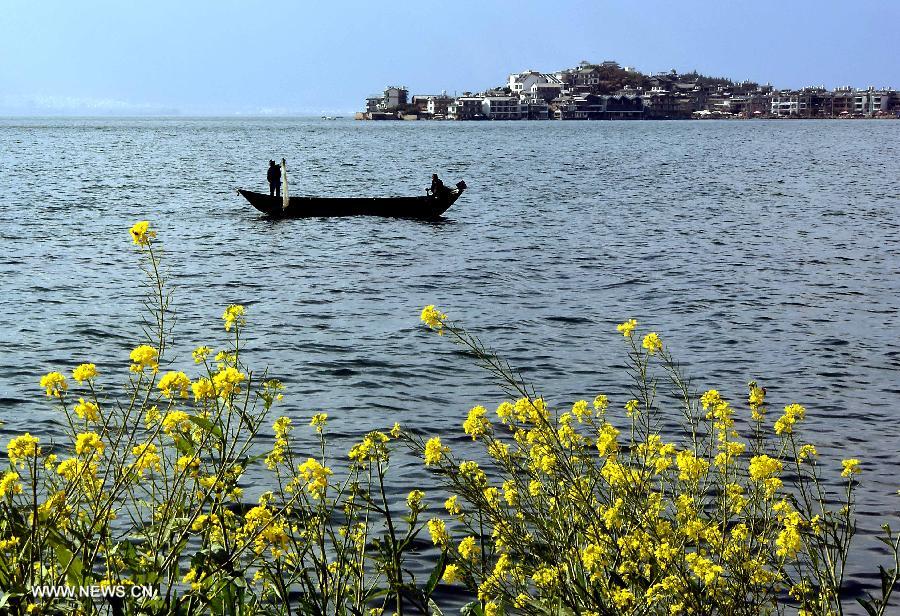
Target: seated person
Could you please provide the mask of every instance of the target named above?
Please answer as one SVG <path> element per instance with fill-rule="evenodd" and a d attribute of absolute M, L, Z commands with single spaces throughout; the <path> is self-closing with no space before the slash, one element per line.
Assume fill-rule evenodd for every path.
<path fill-rule="evenodd" d="M 430 188 L 432 194 L 439 197 L 443 196 L 448 190 L 440 179 L 437 174 L 432 174 L 431 190 Z"/>

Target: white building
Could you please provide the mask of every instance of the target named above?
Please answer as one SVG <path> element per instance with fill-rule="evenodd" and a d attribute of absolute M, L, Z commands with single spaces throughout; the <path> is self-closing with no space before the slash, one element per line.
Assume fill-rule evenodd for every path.
<path fill-rule="evenodd" d="M 513 94 L 526 94 L 530 92 L 535 84 L 561 84 L 560 79 L 554 75 L 541 73 L 533 70 L 528 70 L 521 73 L 514 74 L 510 74 L 508 80 L 508 87 Z"/>
<path fill-rule="evenodd" d="M 544 75 L 536 71 L 528 70 L 521 73 L 514 74 L 510 74 L 508 80 L 508 86 L 513 94 L 518 94 L 530 92 L 533 85 L 539 83 L 546 83 L 547 79 Z"/>
<path fill-rule="evenodd" d="M 429 114 L 433 116 L 438 115 L 444 115 L 448 113 L 449 106 L 453 103 L 453 99 L 445 94 L 437 96 L 429 96 L 427 100 L 427 105 L 426 109 Z"/>
<path fill-rule="evenodd" d="M 866 115 L 872 115 L 888 111 L 892 94 L 890 90 L 876 90 L 872 87 L 866 90 L 857 90 L 853 99 L 854 105 L 854 113 Z"/>
<path fill-rule="evenodd" d="M 482 106 L 482 112 L 486 119 L 505 120 L 517 120 L 527 118 L 527 104 L 518 96 L 488 96 L 483 99 Z"/>
<path fill-rule="evenodd" d="M 404 87 L 391 86 L 384 90 L 383 103 L 383 110 L 395 110 L 407 104 L 408 90 Z"/>
<path fill-rule="evenodd" d="M 479 119 L 483 117 L 483 106 L 484 98 L 480 96 L 461 96 L 452 101 L 448 107 L 448 115 L 449 119 L 458 120 L 468 120 Z"/>
<path fill-rule="evenodd" d="M 805 112 L 807 106 L 799 94 L 787 92 L 774 93 L 771 98 L 770 111 L 772 116 L 780 117 L 795 116 Z"/>
<path fill-rule="evenodd" d="M 558 83 L 543 82 L 541 83 L 534 83 L 528 91 L 531 99 L 541 99 L 548 103 L 562 94 L 562 84 Z"/>

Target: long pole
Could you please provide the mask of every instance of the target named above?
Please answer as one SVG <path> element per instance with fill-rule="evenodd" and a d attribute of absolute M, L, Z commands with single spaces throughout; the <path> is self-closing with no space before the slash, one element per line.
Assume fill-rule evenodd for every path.
<path fill-rule="evenodd" d="M 282 196 L 283 202 L 282 204 L 283 210 L 286 210 L 289 204 L 288 183 L 287 175 L 286 162 L 284 158 L 282 158 L 281 165 Z"/>

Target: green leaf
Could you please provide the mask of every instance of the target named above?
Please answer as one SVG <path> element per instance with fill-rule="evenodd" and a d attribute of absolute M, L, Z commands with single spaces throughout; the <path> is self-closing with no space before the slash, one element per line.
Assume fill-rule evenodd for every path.
<path fill-rule="evenodd" d="M 213 423 L 208 419 L 200 416 L 192 415 L 188 415 L 188 419 L 203 430 L 215 436 L 221 440 L 223 438 L 223 434 L 221 428 Z"/>
<path fill-rule="evenodd" d="M 16 596 L 20 596 L 22 593 L 15 593 L 11 591 L 6 591 L 8 592 L 4 592 L 2 596 L 0 596 L 0 609 L 5 608 L 9 602 L 10 598 Z"/>
<path fill-rule="evenodd" d="M 484 616 L 482 608 L 480 601 L 476 600 L 463 606 L 460 610 L 460 616 Z"/>
<path fill-rule="evenodd" d="M 425 587 L 424 591 L 426 598 L 430 598 L 431 595 L 440 581 L 445 571 L 447 556 L 446 552 L 442 551 L 441 555 L 432 572 Z"/>
<path fill-rule="evenodd" d="M 872 601 L 868 599 L 857 598 L 857 602 L 863 607 L 870 616 L 878 616 L 877 610 L 874 606 Z"/>
<path fill-rule="evenodd" d="M 78 585 L 82 582 L 83 562 L 79 559 L 75 559 L 72 551 L 68 549 L 64 537 L 57 532 L 52 530 L 48 535 L 47 540 L 53 549 L 58 563 L 64 569 L 68 567 L 67 580 L 71 585 Z"/>
<path fill-rule="evenodd" d="M 895 571 L 892 569 L 889 573 L 883 566 L 879 565 L 879 570 L 881 579 L 882 595 L 883 600 L 887 599 L 890 595 L 893 589 L 891 587 Z"/>
<path fill-rule="evenodd" d="M 193 445 L 188 440 L 177 434 L 172 434 L 175 445 L 179 452 L 185 455 L 194 455 L 195 449 Z"/>

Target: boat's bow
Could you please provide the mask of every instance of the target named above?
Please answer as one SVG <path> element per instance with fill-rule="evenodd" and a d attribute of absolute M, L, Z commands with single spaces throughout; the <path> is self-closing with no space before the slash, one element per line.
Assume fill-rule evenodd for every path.
<path fill-rule="evenodd" d="M 445 195 L 432 197 L 443 203 L 441 203 L 436 216 L 440 216 L 455 203 L 455 202 L 467 188 L 465 181 L 461 181 L 456 184 L 456 188 L 446 191 Z"/>
<path fill-rule="evenodd" d="M 261 212 L 271 216 L 276 216 L 280 214 L 283 206 L 282 201 L 280 198 L 242 189 L 237 189 L 238 194 L 244 197 L 255 208 Z"/>

